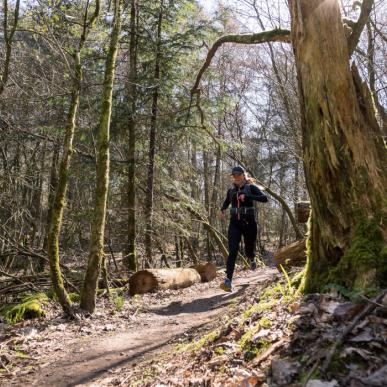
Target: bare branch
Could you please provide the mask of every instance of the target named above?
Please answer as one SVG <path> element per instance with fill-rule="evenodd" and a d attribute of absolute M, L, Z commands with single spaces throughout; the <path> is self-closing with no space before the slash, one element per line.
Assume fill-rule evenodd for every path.
<path fill-rule="evenodd" d="M 355 50 L 360 38 L 362 32 L 369 18 L 374 2 L 374 0 L 363 0 L 361 7 L 360 17 L 356 23 L 351 23 L 352 32 L 348 39 L 348 45 L 349 55 L 351 56 Z"/>
<path fill-rule="evenodd" d="M 209 67 L 214 56 L 219 47 L 225 43 L 248 44 L 256 44 L 270 42 L 283 42 L 290 43 L 291 39 L 289 30 L 275 29 L 275 30 L 260 32 L 261 33 L 245 34 L 237 34 L 225 35 L 219 38 L 213 45 L 208 52 L 207 57 L 197 76 L 195 83 L 191 91 L 191 94 L 197 92 L 202 77 L 207 68 Z"/>

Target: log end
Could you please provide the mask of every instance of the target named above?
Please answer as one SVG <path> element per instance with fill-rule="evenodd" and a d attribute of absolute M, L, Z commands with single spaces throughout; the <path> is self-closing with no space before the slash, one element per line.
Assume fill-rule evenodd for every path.
<path fill-rule="evenodd" d="M 129 294 L 132 296 L 136 294 L 142 294 L 151 292 L 156 291 L 158 286 L 158 282 L 155 276 L 148 270 L 141 270 L 132 275 L 129 280 Z"/>
<path fill-rule="evenodd" d="M 281 264 L 282 266 L 286 266 L 299 265 L 304 264 L 306 260 L 306 241 L 304 238 L 303 240 L 297 241 L 287 246 L 285 246 L 279 250 L 274 254 L 274 262 L 277 267 Z"/>
<path fill-rule="evenodd" d="M 209 282 L 216 278 L 217 274 L 216 266 L 213 263 L 209 262 L 202 262 L 194 266 L 195 269 L 199 274 L 201 278 L 201 282 Z"/>

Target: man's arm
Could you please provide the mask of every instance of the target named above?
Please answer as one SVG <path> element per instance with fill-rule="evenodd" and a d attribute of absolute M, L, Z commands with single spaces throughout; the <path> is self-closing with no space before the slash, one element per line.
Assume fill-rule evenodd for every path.
<path fill-rule="evenodd" d="M 227 192 L 226 199 L 225 199 L 221 208 L 220 211 L 222 211 L 222 212 L 227 209 L 230 204 L 229 191 L 229 189 Z"/>
<path fill-rule="evenodd" d="M 262 202 L 267 202 L 268 200 L 266 195 L 264 195 L 256 185 L 251 184 L 250 186 L 251 190 L 251 195 L 246 195 L 246 198 L 257 201 Z"/>

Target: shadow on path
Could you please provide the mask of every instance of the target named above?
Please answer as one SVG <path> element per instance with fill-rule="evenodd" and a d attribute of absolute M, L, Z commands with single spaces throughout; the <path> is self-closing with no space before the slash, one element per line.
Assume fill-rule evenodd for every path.
<path fill-rule="evenodd" d="M 176 315 L 184 313 L 199 313 L 208 312 L 212 310 L 217 308 L 226 306 L 232 302 L 232 300 L 238 297 L 243 294 L 245 290 L 249 285 L 247 284 L 243 284 L 238 286 L 238 290 L 230 293 L 220 294 L 215 295 L 211 297 L 197 299 L 187 303 L 183 303 L 180 301 L 173 302 L 168 305 L 167 306 L 151 310 L 153 313 L 164 316 L 169 316 Z"/>

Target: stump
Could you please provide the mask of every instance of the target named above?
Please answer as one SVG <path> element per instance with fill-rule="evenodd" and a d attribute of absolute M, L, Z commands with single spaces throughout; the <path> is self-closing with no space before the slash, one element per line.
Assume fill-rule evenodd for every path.
<path fill-rule="evenodd" d="M 300 201 L 302 202 L 297 202 L 296 206 L 297 218 L 298 223 L 306 223 L 308 220 L 310 213 L 311 206 L 309 201 Z"/>
<path fill-rule="evenodd" d="M 152 292 L 162 289 L 176 289 L 188 287 L 196 283 L 202 282 L 199 274 L 195 269 L 189 268 L 178 268 L 174 269 L 148 269 L 139 271 L 129 278 L 129 291 L 130 295 L 141 294 Z"/>
<path fill-rule="evenodd" d="M 201 282 L 209 282 L 216 278 L 217 274 L 216 266 L 213 263 L 209 262 L 201 262 L 193 267 L 199 274 L 201 278 Z"/>
<path fill-rule="evenodd" d="M 274 255 L 274 261 L 276 266 L 279 267 L 280 264 L 284 266 L 298 265 L 305 263 L 306 259 L 306 254 L 305 250 L 306 248 L 305 244 L 306 240 L 304 238 L 303 240 L 294 242 L 294 243 L 286 246 L 278 250 Z"/>

